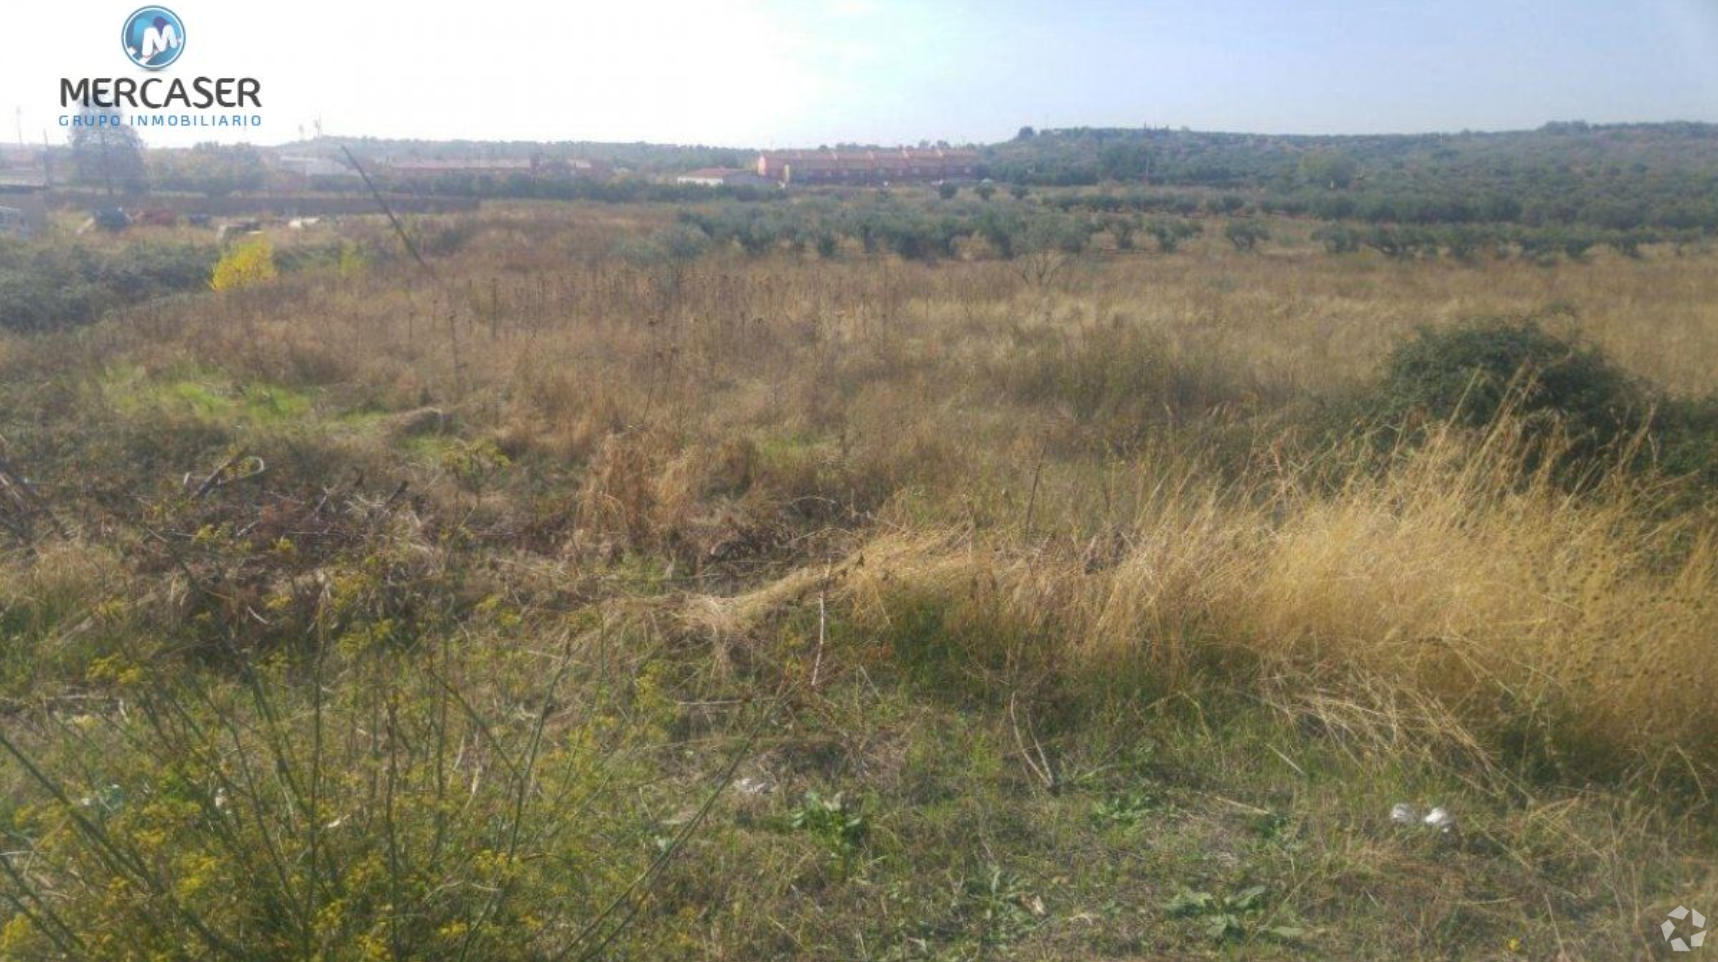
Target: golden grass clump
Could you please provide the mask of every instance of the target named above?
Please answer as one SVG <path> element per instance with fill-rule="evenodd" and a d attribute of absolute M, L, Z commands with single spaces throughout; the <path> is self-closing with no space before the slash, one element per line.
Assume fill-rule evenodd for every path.
<path fill-rule="evenodd" d="M 1340 722 L 1349 734 L 1398 742 L 1404 726 L 1447 747 L 1601 772 L 1691 766 L 1700 780 L 1718 770 L 1718 710 L 1707 695 L 1718 678 L 1710 653 L 1718 648 L 1718 560 L 1712 528 L 1651 521 L 1650 494 L 1618 484 L 1590 496 L 1573 496 L 1545 471 L 1528 471 L 1524 451 L 1505 423 L 1481 438 L 1443 431 L 1385 473 L 1359 470 L 1334 493 L 1284 477 L 1241 491 L 1189 480 L 1147 495 L 1136 518 L 1108 547 L 1092 542 L 1033 543 L 956 531 L 884 534 L 846 558 L 829 582 L 855 622 L 896 642 L 926 607 L 936 610 L 944 643 L 997 649 L 977 654 L 1017 669 L 1003 684 L 1026 684 L 1047 670 L 1100 693 L 1122 685 L 1158 695 L 1195 691 L 1215 673 L 1249 683 L 1284 705 Z M 693 605 L 697 623 L 734 632 L 823 588 L 821 573 L 807 569 L 747 595 Z"/>
<path fill-rule="evenodd" d="M 1517 450 L 1498 428 L 1482 442 L 1459 442 L 1446 433 L 1391 474 L 1357 481 L 1332 500 L 1300 500 L 1269 533 L 1233 596 L 1223 606 L 1234 634 L 1268 661 L 1282 661 L 1319 679 L 1355 675 L 1367 684 L 1430 696 L 1496 746 L 1548 753 L 1606 767 L 1661 763 L 1680 754 L 1697 762 L 1704 778 L 1718 761 L 1712 747 L 1718 716 L 1705 694 L 1718 679 L 1710 654 L 1718 644 L 1718 628 L 1705 616 L 1718 592 L 1712 529 L 1651 522 L 1645 496 L 1618 487 L 1590 499 L 1572 496 L 1541 471 L 1523 479 Z"/>

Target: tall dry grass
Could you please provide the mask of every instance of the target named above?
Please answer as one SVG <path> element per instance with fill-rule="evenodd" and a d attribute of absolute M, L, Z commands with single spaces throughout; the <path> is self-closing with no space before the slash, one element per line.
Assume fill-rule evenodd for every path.
<path fill-rule="evenodd" d="M 1169 691 L 1218 670 L 1245 672 L 1254 685 L 1354 705 L 1353 724 L 1392 703 L 1435 708 L 1456 740 L 1539 760 L 1658 765 L 1680 756 L 1703 776 L 1713 766 L 1709 600 L 1718 584 L 1709 516 L 1664 511 L 1651 494 L 1619 485 L 1577 497 L 1523 466 L 1527 455 L 1505 425 L 1480 441 L 1445 433 L 1382 473 L 1297 448 L 1273 434 L 1282 408 L 1365 384 L 1387 351 L 1416 326 L 1493 314 L 1541 314 L 1600 345 L 1630 371 L 1680 393 L 1703 390 L 1718 358 L 1718 277 L 1700 257 L 1594 258 L 1550 268 L 1522 262 L 1401 264 L 1288 250 L 1247 257 L 1211 244 L 1174 256 L 1134 256 L 1077 262 L 1046 285 L 1028 285 L 1007 264 L 719 254 L 666 267 L 618 257 L 621 239 L 669 223 L 669 210 L 508 210 L 460 227 L 462 249 L 440 262 L 436 283 L 400 267 L 354 278 L 296 277 L 232 298 L 143 307 L 74 341 L 0 342 L 0 360 L 19 373 L 129 363 L 154 374 L 204 366 L 244 379 L 314 388 L 333 409 L 444 410 L 461 435 L 493 441 L 533 479 L 481 499 L 553 533 L 542 549 L 601 564 L 631 553 L 671 556 L 696 572 L 739 554 L 766 561 L 722 581 L 725 590 L 786 574 L 783 583 L 710 604 L 723 620 L 816 577 L 825 555 L 858 540 L 847 584 L 864 624 L 888 622 L 889 600 L 910 589 L 971 623 L 964 636 L 978 650 L 989 632 L 1019 649 L 998 664 L 1031 665 L 1026 648 L 1055 648 L 1051 661 Z"/>
<path fill-rule="evenodd" d="M 1711 655 L 1718 647 L 1718 532 L 1708 523 L 1664 519 L 1640 485 L 1611 484 L 1596 494 L 1573 495 L 1534 461 L 1507 420 L 1480 437 L 1443 430 L 1384 473 L 1357 467 L 1337 491 L 1291 473 L 1226 487 L 1189 473 L 1142 494 L 1137 516 L 1107 543 L 1074 539 L 1022 540 L 1017 532 L 893 531 L 866 542 L 834 570 L 842 610 L 883 643 L 964 645 L 966 661 L 999 668 L 991 681 L 1004 690 L 1053 684 L 1078 697 L 1171 697 L 1236 684 L 1372 748 L 1461 755 L 1479 767 L 1580 775 L 1649 773 L 1704 786 L 1718 769 L 1718 712 L 1709 695 L 1718 677 Z M 705 628 L 737 633 L 826 585 L 819 572 L 805 571 L 741 597 L 694 602 L 690 618 Z M 936 611 L 937 640 L 911 639 L 927 609 Z"/>
<path fill-rule="evenodd" d="M 1077 845 L 1097 785 L 1058 784 L 1047 754 L 1113 738 L 1083 755 L 1094 777 L 1152 749 L 1151 705 L 1182 706 L 1208 734 L 1175 764 L 1237 767 L 1245 803 L 1194 790 L 1161 833 L 1180 857 L 1146 846 L 1140 904 L 1168 898 L 1167 881 L 1217 879 L 1279 842 L 1285 905 L 1307 896 L 1346 924 L 1355 890 L 1448 863 L 1377 903 L 1381 933 L 1420 913 L 1401 944 L 1434 945 L 1482 899 L 1513 925 L 1545 905 L 1620 932 L 1641 919 L 1679 830 L 1706 810 L 1621 801 L 1580 812 L 1584 790 L 1551 790 L 1514 837 L 1479 821 L 1488 790 L 1458 796 L 1530 883 L 1503 883 L 1466 846 L 1423 848 L 1363 825 L 1440 761 L 1483 789 L 1595 774 L 1706 788 L 1718 768 L 1718 710 L 1713 704 L 1718 535 L 1710 510 L 1620 471 L 1573 490 L 1509 418 L 1480 433 L 1438 429 L 1400 450 L 1309 443 L 1333 416 L 1347 429 L 1383 355 L 1414 327 L 1481 315 L 1548 314 L 1672 391 L 1699 392 L 1718 360 L 1718 276 L 1704 258 L 1467 266 L 1219 250 L 1079 261 L 1039 284 L 1000 264 L 716 255 L 664 267 L 619 256 L 620 240 L 671 223 L 671 210 L 572 207 L 433 225 L 437 280 L 398 264 L 363 275 L 293 274 L 249 290 L 145 305 L 75 334 L 0 339 L 0 452 L 37 483 L 62 526 L 0 556 L 0 732 L 8 741 L 0 817 L 37 837 L 8 882 L 0 957 L 157 958 L 206 939 L 209 957 L 251 958 L 260 931 L 278 958 L 550 958 L 622 931 L 670 853 L 699 823 L 680 812 L 711 763 L 723 712 L 783 692 L 793 732 L 771 751 L 788 767 L 823 768 L 821 741 L 858 743 L 851 770 L 902 789 L 875 822 L 892 835 L 906 810 L 949 844 L 887 851 L 873 866 L 923 878 L 939 904 L 973 834 L 994 868 L 1049 799 L 1074 820 L 1045 833 L 1046 865 L 1122 851 Z M 797 955 L 771 906 L 806 904 L 832 947 L 903 906 L 886 874 L 865 882 L 861 913 L 823 915 L 836 889 L 804 884 L 805 855 L 772 862 L 745 821 L 660 906 L 743 904 L 770 925 L 663 916 L 686 956 Z M 1271 745 L 1359 755 L 1347 773 L 1399 769 L 1374 785 L 1342 785 L 1299 833 L 1217 828 L 1236 818 L 1297 812 L 1318 774 L 1243 758 Z M 1292 728 L 1249 708 L 1230 731 L 1201 717 L 1238 699 L 1280 711 Z M 932 756 L 960 762 L 959 788 L 924 791 L 939 779 Z M 267 472 L 214 484 L 254 456 Z M 1597 916 L 1581 887 L 1618 896 Z M 1100 901 L 1048 899 L 1052 913 Z M 1266 742 L 1237 730 L 1269 720 Z"/>

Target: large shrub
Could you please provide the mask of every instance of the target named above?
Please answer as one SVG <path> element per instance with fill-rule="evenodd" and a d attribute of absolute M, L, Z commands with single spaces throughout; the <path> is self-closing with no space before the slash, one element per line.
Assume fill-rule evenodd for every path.
<path fill-rule="evenodd" d="M 1710 487 L 1718 487 L 1718 396 L 1707 395 L 1699 398 L 1667 400 L 1660 405 L 1654 420 L 1652 454 L 1661 468 L 1672 475 L 1691 477 Z"/>
<path fill-rule="evenodd" d="M 1440 329 L 1423 329 L 1391 353 L 1379 391 L 1382 412 L 1392 424 L 1404 424 L 1418 414 L 1475 427 L 1492 423 L 1507 407 L 1541 432 L 1554 424 L 1564 430 L 1577 451 L 1592 453 L 1642 426 L 1650 402 L 1641 387 L 1594 348 L 1556 336 L 1530 320 L 1485 319 Z"/>

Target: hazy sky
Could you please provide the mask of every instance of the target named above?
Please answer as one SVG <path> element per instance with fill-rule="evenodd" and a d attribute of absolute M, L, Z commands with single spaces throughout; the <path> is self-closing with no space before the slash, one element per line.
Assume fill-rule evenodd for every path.
<path fill-rule="evenodd" d="M 1261 132 L 1381 132 L 1535 127 L 1549 120 L 1718 120 L 1718 0 L 1064 0 L 1060 2 L 896 0 L 491 0 L 487 2 L 311 0 L 280 4 L 219 0 L 165 0 L 185 21 L 188 46 L 168 76 L 255 76 L 263 82 L 265 127 L 245 135 L 148 133 L 149 142 L 167 146 L 202 139 L 286 141 L 319 117 L 328 134 L 487 139 L 651 141 L 753 146 L 813 145 L 837 142 L 991 141 L 1011 136 L 1019 126 L 1146 125 Z M 141 75 L 119 51 L 119 28 L 136 1 L 68 0 L 55 3 L 8 3 L 0 58 L 0 108 L 22 115 L 26 139 L 59 138 L 58 78 Z"/>

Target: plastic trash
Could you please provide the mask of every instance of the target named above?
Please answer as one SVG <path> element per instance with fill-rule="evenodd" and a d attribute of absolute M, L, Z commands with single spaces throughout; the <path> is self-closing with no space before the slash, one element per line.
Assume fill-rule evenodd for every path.
<path fill-rule="evenodd" d="M 1429 828 L 1447 835 L 1455 829 L 1455 819 L 1447 810 L 1441 807 L 1433 807 L 1424 818 L 1424 824 Z"/>
<path fill-rule="evenodd" d="M 1456 819 L 1448 810 L 1440 806 L 1434 806 L 1425 811 L 1424 816 L 1415 805 L 1405 802 L 1399 802 L 1392 807 L 1389 815 L 1391 823 L 1401 826 L 1420 826 L 1428 830 L 1447 835 L 1453 832 L 1456 826 Z"/>
<path fill-rule="evenodd" d="M 747 795 L 763 795 L 773 791 L 774 785 L 766 779 L 747 776 L 738 779 L 732 784 L 739 793 Z"/>

